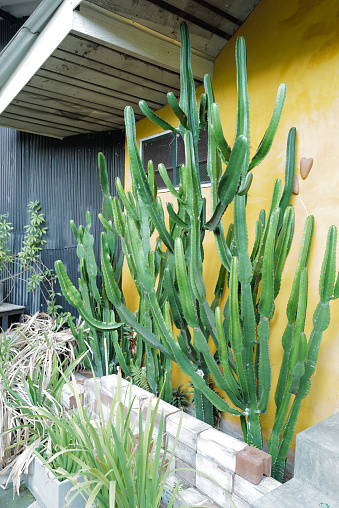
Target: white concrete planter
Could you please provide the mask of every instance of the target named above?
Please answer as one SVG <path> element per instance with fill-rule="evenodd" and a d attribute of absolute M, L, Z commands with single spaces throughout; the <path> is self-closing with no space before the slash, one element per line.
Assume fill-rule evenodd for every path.
<path fill-rule="evenodd" d="M 41 506 L 41 508 L 65 508 L 65 499 L 68 493 L 73 486 L 71 482 L 67 480 L 61 481 L 57 480 L 53 474 L 46 468 L 38 457 L 35 457 L 28 469 L 27 482 L 27 487 Z M 67 508 L 85 508 L 86 502 L 82 496 L 79 493 L 76 498 L 71 503 L 67 504 Z M 74 495 L 75 491 L 72 491 L 69 496 L 69 500 Z"/>

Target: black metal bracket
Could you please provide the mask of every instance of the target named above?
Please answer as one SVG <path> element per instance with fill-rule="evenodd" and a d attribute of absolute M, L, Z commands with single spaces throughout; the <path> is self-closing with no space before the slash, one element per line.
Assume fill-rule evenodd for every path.
<path fill-rule="evenodd" d="M 19 21 L 19 18 L 16 17 L 11 14 L 3 9 L 0 8 L 0 18 L 2 18 L 12 23 L 15 23 Z"/>

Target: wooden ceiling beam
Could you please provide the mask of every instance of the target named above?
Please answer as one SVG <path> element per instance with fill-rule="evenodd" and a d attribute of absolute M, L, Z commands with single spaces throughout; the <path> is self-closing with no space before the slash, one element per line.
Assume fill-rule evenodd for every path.
<path fill-rule="evenodd" d="M 73 33 L 81 35 L 94 42 L 98 42 L 126 54 L 177 72 L 180 68 L 180 43 L 127 19 L 89 3 L 80 4 L 80 12 L 74 12 L 73 25 Z M 213 79 L 213 71 L 214 59 L 203 53 L 192 49 L 191 59 L 193 75 L 198 79 L 202 80 L 207 72 Z"/>
<path fill-rule="evenodd" d="M 240 26 L 244 23 L 241 20 L 235 17 L 216 6 L 205 0 L 192 0 L 196 3 L 207 9 L 239 26 Z"/>
<path fill-rule="evenodd" d="M 151 4 L 156 5 L 161 8 L 173 14 L 178 16 L 183 19 L 204 29 L 209 32 L 218 36 L 228 41 L 232 36 L 232 35 L 218 28 L 191 14 L 186 11 L 179 8 L 163 0 L 148 0 Z"/>

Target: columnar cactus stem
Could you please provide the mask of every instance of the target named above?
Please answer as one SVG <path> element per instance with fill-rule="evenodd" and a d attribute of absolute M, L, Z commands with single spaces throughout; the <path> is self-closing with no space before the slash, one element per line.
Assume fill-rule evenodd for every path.
<path fill-rule="evenodd" d="M 286 344 L 283 363 L 276 394 L 277 403 L 277 411 L 274 425 L 269 442 L 269 450 L 272 456 L 273 474 L 278 480 L 282 480 L 287 452 L 293 437 L 302 399 L 306 397 L 311 385 L 311 378 L 315 369 L 322 335 L 329 325 L 330 319 L 329 301 L 339 296 L 334 293 L 335 286 L 337 229 L 333 226 L 329 229 L 324 257 L 322 265 L 319 287 L 320 300 L 313 316 L 313 327 L 308 344 L 304 330 L 307 300 L 307 265 L 309 254 L 310 237 L 313 231 L 314 220 L 309 219 L 305 226 L 303 242 L 309 245 L 300 255 L 290 299 L 287 309 L 290 316 L 296 312 L 293 333 L 289 332 L 290 336 L 289 340 L 290 346 Z M 294 394 L 294 399 L 284 426 L 285 417 L 290 399 Z M 285 386 L 283 396 L 281 396 L 283 381 Z M 298 303 L 295 302 L 295 297 L 298 293 Z M 283 428 L 281 441 L 278 440 Z M 300 288 L 296 289 L 297 280 Z"/>

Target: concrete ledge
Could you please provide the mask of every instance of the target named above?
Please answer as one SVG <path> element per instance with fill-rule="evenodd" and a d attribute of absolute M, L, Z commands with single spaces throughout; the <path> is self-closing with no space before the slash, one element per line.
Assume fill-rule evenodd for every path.
<path fill-rule="evenodd" d="M 251 504 L 251 508 L 318 508 L 321 504 L 328 505 L 329 508 L 333 508 L 338 507 L 338 497 L 334 498 L 328 496 L 319 490 L 295 478 L 294 478 Z"/>
<path fill-rule="evenodd" d="M 339 499 L 339 413 L 336 414 L 303 431 L 297 435 L 296 448 L 295 477 L 309 484 L 313 485 L 316 489 L 321 489 L 325 494 Z"/>

